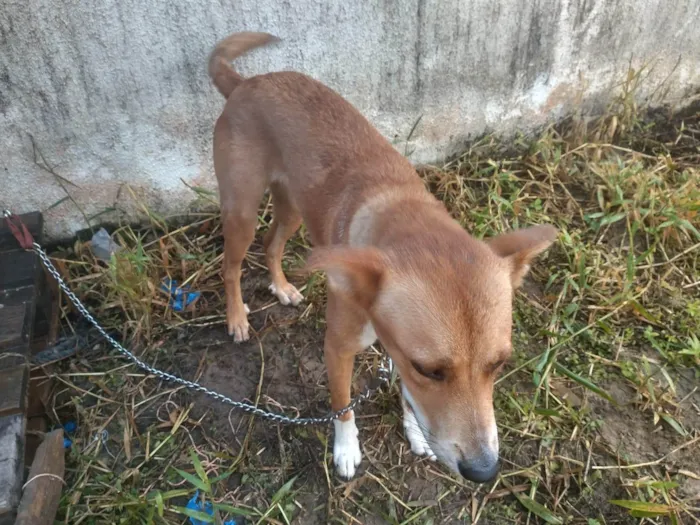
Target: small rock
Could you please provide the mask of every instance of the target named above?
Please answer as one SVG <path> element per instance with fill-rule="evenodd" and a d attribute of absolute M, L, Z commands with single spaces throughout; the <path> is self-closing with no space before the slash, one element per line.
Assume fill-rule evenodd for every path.
<path fill-rule="evenodd" d="M 94 234 L 91 240 L 91 249 L 96 257 L 104 261 L 109 261 L 112 255 L 118 252 L 121 248 L 111 237 L 109 233 L 102 227 L 99 231 Z"/>

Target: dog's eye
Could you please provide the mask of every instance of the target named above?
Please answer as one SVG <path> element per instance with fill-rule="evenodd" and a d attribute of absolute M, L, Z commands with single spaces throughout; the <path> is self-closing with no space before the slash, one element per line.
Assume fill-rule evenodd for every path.
<path fill-rule="evenodd" d="M 443 381 L 445 378 L 445 374 L 444 370 L 439 368 L 432 370 L 425 367 L 416 362 L 412 362 L 414 369 L 420 374 L 430 379 L 437 381 Z"/>

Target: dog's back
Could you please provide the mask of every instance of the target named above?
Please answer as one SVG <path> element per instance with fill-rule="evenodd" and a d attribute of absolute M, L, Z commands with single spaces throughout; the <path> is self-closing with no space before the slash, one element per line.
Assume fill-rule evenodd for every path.
<path fill-rule="evenodd" d="M 404 192 L 419 195 L 422 200 L 431 199 L 410 163 L 377 131 L 355 107 L 330 88 L 302 73 L 285 71 L 275 72 L 244 78 L 233 69 L 228 61 L 251 49 L 276 41 L 276 37 L 263 33 L 244 33 L 233 35 L 222 41 L 210 55 L 209 73 L 217 89 L 228 98 L 217 127 L 234 128 L 256 143 L 265 145 L 270 163 L 271 180 L 286 187 L 292 201 L 301 211 L 314 241 L 320 244 L 343 241 L 348 229 L 338 228 L 329 217 L 351 216 L 368 196 L 380 193 L 386 188 L 402 187 Z M 293 176 L 294 184 L 287 183 Z"/>

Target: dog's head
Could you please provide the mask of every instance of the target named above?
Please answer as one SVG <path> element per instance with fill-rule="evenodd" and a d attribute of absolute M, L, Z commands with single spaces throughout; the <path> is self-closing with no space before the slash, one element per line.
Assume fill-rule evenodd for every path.
<path fill-rule="evenodd" d="M 441 236 L 430 234 L 396 250 L 381 251 L 375 248 L 338 248 L 322 249 L 315 253 L 311 262 L 313 267 L 326 270 L 331 288 L 367 311 L 378 337 L 399 370 L 405 399 L 413 410 L 426 438 L 437 457 L 452 470 L 473 481 L 483 482 L 493 478 L 498 470 L 498 438 L 492 398 L 494 382 L 500 369 L 511 354 L 512 296 L 527 272 L 532 259 L 551 245 L 557 233 L 552 226 L 538 226 L 498 236 L 486 242 L 478 241 L 462 231 L 450 231 Z"/>

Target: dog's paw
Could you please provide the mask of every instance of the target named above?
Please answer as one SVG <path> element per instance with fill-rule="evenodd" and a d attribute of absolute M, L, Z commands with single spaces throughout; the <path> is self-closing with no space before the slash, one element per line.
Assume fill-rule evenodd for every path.
<path fill-rule="evenodd" d="M 436 456 L 430 447 L 417 421 L 413 412 L 409 409 L 404 411 L 403 423 L 407 440 L 408 440 L 413 453 L 419 456 L 426 456 L 432 461 L 437 460 Z"/>
<path fill-rule="evenodd" d="M 269 289 L 273 295 L 275 295 L 282 305 L 289 305 L 298 306 L 303 300 L 303 296 L 292 284 L 288 283 L 279 286 L 274 283 L 270 283 Z"/>
<path fill-rule="evenodd" d="M 360 464 L 362 459 L 358 436 L 358 432 L 353 415 L 348 421 L 335 420 L 334 425 L 335 431 L 333 453 L 333 460 L 337 473 L 343 478 L 349 480 L 354 476 L 357 468 Z"/>
<path fill-rule="evenodd" d="M 244 308 L 243 315 L 233 314 L 229 316 L 228 323 L 228 335 L 234 337 L 234 342 L 239 343 L 246 341 L 250 338 L 249 332 L 250 328 L 247 317 L 250 312 L 248 305 L 244 304 Z"/>

